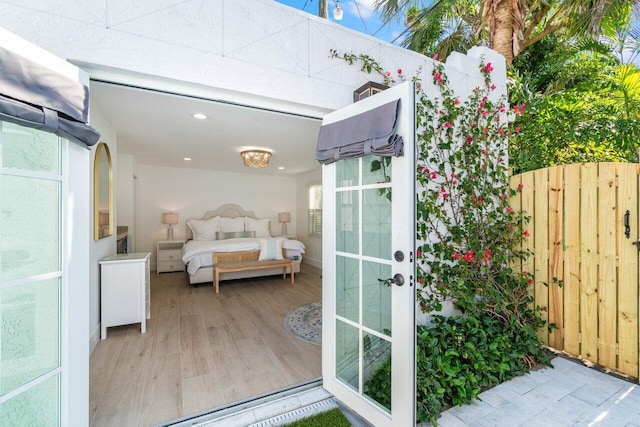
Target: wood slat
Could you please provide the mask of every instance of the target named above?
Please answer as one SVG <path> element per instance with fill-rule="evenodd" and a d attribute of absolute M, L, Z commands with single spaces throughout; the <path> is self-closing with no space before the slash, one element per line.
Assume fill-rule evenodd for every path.
<path fill-rule="evenodd" d="M 580 291 L 581 287 L 580 264 L 580 226 L 582 213 L 580 209 L 580 176 L 581 164 L 572 164 L 564 167 L 564 246 L 563 285 L 564 319 L 563 328 L 564 344 L 563 349 L 569 353 L 575 355 L 581 354 L 580 347 Z"/>
<path fill-rule="evenodd" d="M 515 191 L 513 195 L 510 196 L 509 203 L 510 207 L 514 210 L 514 212 L 520 215 L 523 215 L 522 210 L 522 193 L 519 188 L 519 186 L 521 183 L 521 175 L 515 175 L 510 178 L 510 188 Z M 510 266 L 514 272 L 518 273 L 522 271 L 522 260 L 514 257 L 510 261 Z M 521 244 L 518 249 L 523 249 Z"/>
<path fill-rule="evenodd" d="M 563 326 L 563 299 L 562 288 L 557 284 L 563 280 L 563 220 L 563 180 L 564 182 L 563 172 L 564 166 L 557 166 L 549 169 L 548 195 L 549 235 L 548 243 L 549 257 L 548 289 L 549 301 L 549 323 L 556 326 L 549 335 L 549 345 L 554 348 L 561 350 L 563 346 L 562 330 Z"/>
<path fill-rule="evenodd" d="M 598 171 L 597 164 L 583 164 L 581 168 L 580 232 L 581 252 L 580 274 L 581 278 L 580 311 L 581 341 L 581 356 L 586 359 L 597 363 L 598 359 L 598 259 L 597 218 L 598 206 L 597 191 Z"/>
<path fill-rule="evenodd" d="M 598 349 L 599 353 L 598 361 L 601 365 L 616 367 L 617 315 L 616 264 L 616 232 L 617 222 L 616 199 L 616 169 L 614 163 L 600 163 L 598 170 L 599 174 L 598 183 L 598 248 L 599 268 L 597 294 L 598 292 Z"/>
<path fill-rule="evenodd" d="M 618 370 L 623 373 L 638 378 L 638 347 L 639 343 L 638 330 L 638 252 L 637 247 L 632 244 L 639 238 L 638 223 L 638 164 L 617 164 L 618 187 L 617 192 L 617 220 L 616 233 L 618 260 L 618 287 L 617 291 L 618 305 L 617 309 L 618 329 Z M 624 219 L 627 209 L 629 213 L 630 236 L 626 237 Z"/>
<path fill-rule="evenodd" d="M 549 251 L 548 247 L 549 235 L 549 227 L 548 214 L 549 204 L 548 169 L 542 169 L 534 171 L 534 213 L 535 221 L 531 238 L 534 242 L 535 258 L 534 256 L 535 268 L 535 304 L 543 309 L 541 313 L 542 318 L 547 322 L 549 321 L 548 310 L 549 301 L 548 288 L 545 284 L 549 282 Z M 542 328 L 537 334 L 545 344 L 549 344 L 549 336 L 546 328 Z"/>
<path fill-rule="evenodd" d="M 534 206 L 534 185 L 533 172 L 528 172 L 521 175 L 522 192 L 521 195 L 521 207 L 523 215 L 531 217 L 529 223 L 524 225 L 532 234 L 535 227 Z M 531 255 L 522 264 L 522 271 L 525 272 L 533 273 L 535 269 L 535 256 Z M 532 237 L 523 240 L 524 249 L 534 254 L 534 242 Z M 531 289 L 532 296 L 534 292 L 534 286 Z"/>

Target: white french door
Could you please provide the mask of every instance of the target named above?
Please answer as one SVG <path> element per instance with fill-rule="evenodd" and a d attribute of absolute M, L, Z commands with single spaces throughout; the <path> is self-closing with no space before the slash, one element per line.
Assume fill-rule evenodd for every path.
<path fill-rule="evenodd" d="M 357 413 L 376 426 L 415 426 L 415 292 L 414 285 L 415 203 L 415 116 L 414 87 L 412 83 L 404 83 L 324 116 L 323 125 L 346 119 L 397 99 L 401 99 L 397 131 L 404 139 L 404 157 L 381 157 L 369 155 L 360 158 L 340 160 L 323 168 L 323 384 L 325 388 Z"/>
<path fill-rule="evenodd" d="M 51 133 L 0 120 L 0 426 L 88 426 L 88 401 L 89 333 L 88 329 L 89 273 L 89 150 Z M 0 46 L 16 52 L 70 78 L 89 80 L 80 70 L 0 28 Z"/>

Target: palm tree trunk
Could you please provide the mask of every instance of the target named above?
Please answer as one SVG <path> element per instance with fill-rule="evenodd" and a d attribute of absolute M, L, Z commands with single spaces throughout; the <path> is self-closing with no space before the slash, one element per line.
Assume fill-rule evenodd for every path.
<path fill-rule="evenodd" d="M 517 36 L 514 31 L 514 25 L 513 12 L 514 14 L 513 0 L 484 0 L 485 4 L 485 20 L 487 20 L 489 25 L 489 37 L 490 47 L 504 56 L 506 61 L 507 65 L 511 64 L 516 53 L 517 40 L 514 40 Z"/>
<path fill-rule="evenodd" d="M 318 5 L 319 5 L 319 9 L 318 16 L 322 18 L 328 18 L 328 0 L 319 0 Z"/>

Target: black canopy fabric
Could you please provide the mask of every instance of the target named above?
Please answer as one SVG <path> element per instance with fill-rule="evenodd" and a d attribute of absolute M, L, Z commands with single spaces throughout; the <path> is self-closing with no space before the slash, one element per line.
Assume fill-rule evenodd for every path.
<path fill-rule="evenodd" d="M 316 160 L 323 164 L 329 164 L 341 159 L 361 157 L 368 154 L 374 154 L 380 156 L 403 156 L 403 138 L 395 133 L 400 106 L 400 99 L 398 99 L 366 112 L 337 122 L 322 126 L 319 133 L 316 154 Z"/>
<path fill-rule="evenodd" d="M 89 103 L 88 88 L 83 85 L 4 48 L 0 48 L 0 120 L 6 121 L 52 133 L 82 144 L 88 147 L 96 144 L 101 135 L 87 124 Z"/>

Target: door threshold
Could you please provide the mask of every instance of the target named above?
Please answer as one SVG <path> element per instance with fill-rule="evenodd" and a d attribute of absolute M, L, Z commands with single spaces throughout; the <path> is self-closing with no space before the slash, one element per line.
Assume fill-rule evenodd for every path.
<path fill-rule="evenodd" d="M 229 425 L 244 425 L 267 426 L 278 424 L 259 424 L 265 421 L 296 410 L 325 401 L 334 399 L 332 395 L 322 387 L 322 379 L 318 378 L 264 394 L 235 402 L 171 421 L 158 424 L 153 427 L 185 427 Z M 292 422 L 295 418 L 292 418 L 286 422 Z M 310 410 L 307 416 L 314 413 Z M 328 406 L 325 410 L 332 409 Z"/>

